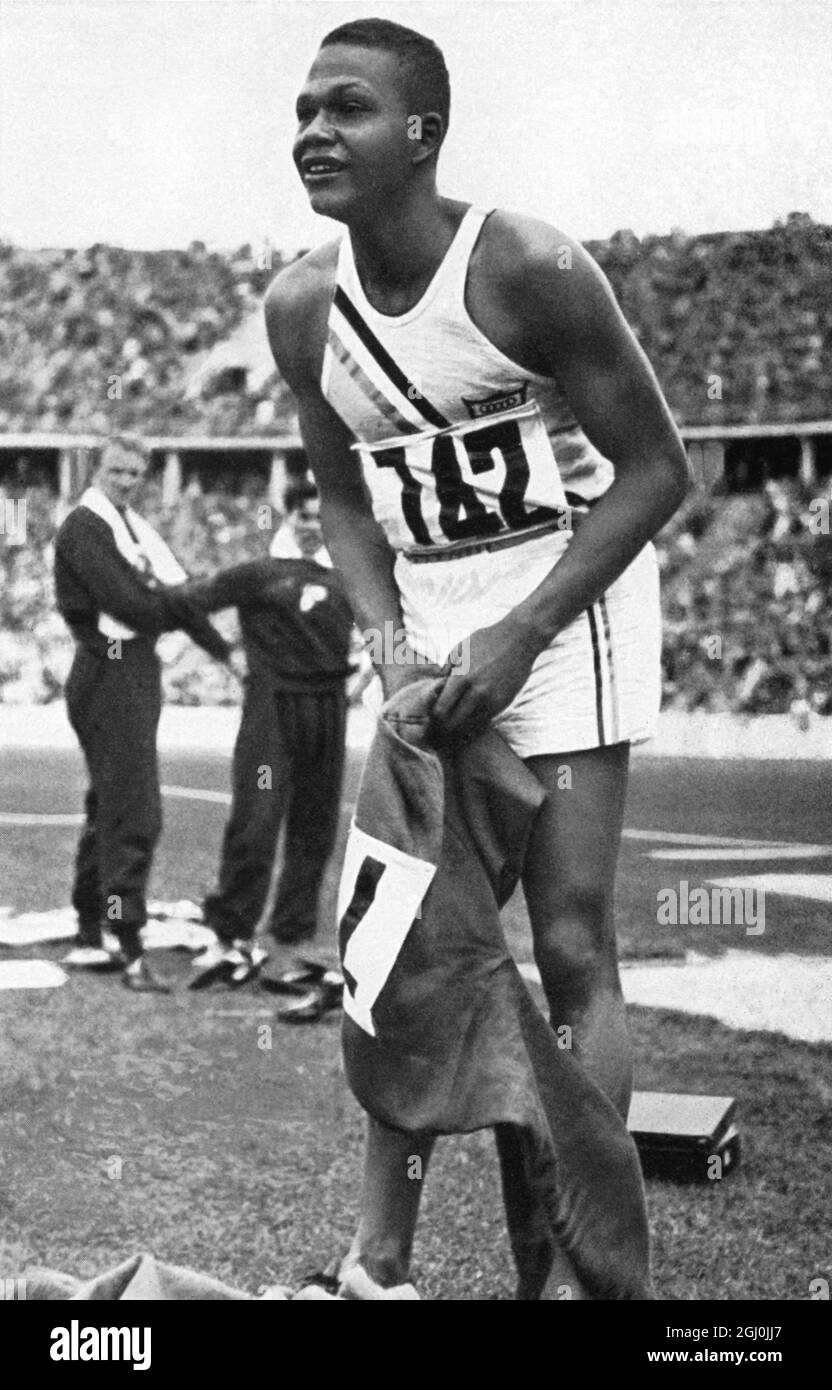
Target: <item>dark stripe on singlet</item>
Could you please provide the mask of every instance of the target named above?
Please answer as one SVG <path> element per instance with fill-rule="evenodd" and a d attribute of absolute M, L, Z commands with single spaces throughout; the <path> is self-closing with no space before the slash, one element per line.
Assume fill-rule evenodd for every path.
<path fill-rule="evenodd" d="M 413 384 L 376 337 L 342 287 L 337 285 L 334 295 L 334 302 L 353 330 L 398 391 L 407 398 L 429 423 L 439 428 L 449 427 L 452 423 L 420 393 L 414 400 L 410 394 Z"/>

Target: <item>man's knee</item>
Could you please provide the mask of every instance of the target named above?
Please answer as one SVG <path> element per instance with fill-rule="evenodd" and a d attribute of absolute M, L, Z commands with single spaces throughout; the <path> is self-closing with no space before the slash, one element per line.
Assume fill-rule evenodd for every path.
<path fill-rule="evenodd" d="M 615 948 L 612 930 L 610 895 L 600 889 L 584 887 L 562 893 L 542 922 L 535 923 L 535 953 L 546 993 L 578 1004 L 585 1003 L 600 988 L 608 984 L 615 971 Z"/>

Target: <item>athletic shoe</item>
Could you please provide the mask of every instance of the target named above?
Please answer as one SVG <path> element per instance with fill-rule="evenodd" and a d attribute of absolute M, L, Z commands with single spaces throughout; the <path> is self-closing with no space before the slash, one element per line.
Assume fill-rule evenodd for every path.
<path fill-rule="evenodd" d="M 122 982 L 131 992 L 171 994 L 171 986 L 156 975 L 148 964 L 147 959 L 143 956 L 127 965 L 122 974 Z"/>
<path fill-rule="evenodd" d="M 112 951 L 101 947 L 80 945 L 71 949 L 60 963 L 66 967 L 74 969 L 83 969 L 99 973 L 109 973 L 123 968 L 125 963 L 124 959 L 119 950 Z"/>

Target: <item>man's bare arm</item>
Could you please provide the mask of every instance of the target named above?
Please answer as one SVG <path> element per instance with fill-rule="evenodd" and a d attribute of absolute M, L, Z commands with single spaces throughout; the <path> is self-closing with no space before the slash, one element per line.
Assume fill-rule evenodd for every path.
<path fill-rule="evenodd" d="M 390 644 L 382 642 L 385 631 L 399 633 L 403 626 L 399 595 L 393 576 L 394 554 L 374 517 L 357 455 L 351 448 L 354 437 L 323 397 L 319 384 L 323 334 L 328 297 L 316 293 L 314 266 L 307 275 L 301 262 L 276 278 L 265 303 L 267 327 L 275 363 L 296 397 L 300 427 L 309 466 L 320 492 L 323 533 L 333 563 L 341 572 L 357 622 L 364 633 L 381 633 L 375 651 L 390 654 Z M 400 680 L 410 674 L 400 666 L 385 664 L 379 667 L 386 695 L 392 694 Z"/>
<path fill-rule="evenodd" d="M 582 247 L 542 224 L 524 222 L 515 232 L 516 244 L 505 243 L 505 280 L 545 374 L 558 377 L 577 418 L 592 443 L 615 465 L 615 482 L 576 529 L 569 547 L 540 585 L 501 622 L 472 635 L 467 672 L 454 671 L 434 709 L 435 727 L 450 738 L 471 737 L 518 694 L 536 657 L 553 639 L 604 593 L 677 509 L 689 486 L 690 474 L 683 444 L 651 368 L 618 307 L 604 276 Z"/>
<path fill-rule="evenodd" d="M 676 511 L 691 483 L 684 445 L 648 361 L 621 313 L 605 277 L 586 251 L 551 228 L 548 237 L 532 249 L 528 259 L 523 306 L 552 374 L 558 377 L 578 420 L 590 440 L 615 466 L 615 481 L 584 522 L 550 579 L 550 587 L 542 602 L 530 606 L 529 615 L 544 625 L 548 641 L 607 589 Z M 564 245 L 571 251 L 571 269 L 562 269 Z"/>

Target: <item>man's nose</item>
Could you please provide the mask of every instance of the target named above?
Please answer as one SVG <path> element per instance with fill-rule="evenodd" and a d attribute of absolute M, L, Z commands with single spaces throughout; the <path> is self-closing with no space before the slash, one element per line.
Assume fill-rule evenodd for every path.
<path fill-rule="evenodd" d="M 324 110 L 320 110 L 306 125 L 302 133 L 298 137 L 295 144 L 295 153 L 297 157 L 301 157 L 315 149 L 316 146 L 331 146 L 335 141 L 336 135 Z"/>

